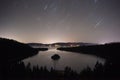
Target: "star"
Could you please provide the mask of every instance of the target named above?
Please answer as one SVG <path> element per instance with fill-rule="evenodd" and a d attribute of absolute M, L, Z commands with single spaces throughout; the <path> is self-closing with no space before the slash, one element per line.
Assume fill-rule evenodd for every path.
<path fill-rule="evenodd" d="M 102 23 L 103 19 L 102 17 L 95 25 L 94 28 L 96 28 Z"/>
<path fill-rule="evenodd" d="M 48 6 L 47 3 L 44 8 L 44 10 L 47 10 Z"/>

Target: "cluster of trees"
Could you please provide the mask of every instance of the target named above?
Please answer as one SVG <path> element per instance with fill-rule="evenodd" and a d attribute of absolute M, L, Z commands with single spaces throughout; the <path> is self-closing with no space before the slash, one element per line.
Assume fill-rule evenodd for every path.
<path fill-rule="evenodd" d="M 27 66 L 24 66 L 26 65 L 22 62 L 15 62 L 17 63 L 13 63 L 6 66 L 2 67 L 2 71 L 0 72 L 2 72 L 0 78 L 4 79 L 5 80 L 19 80 L 17 79 L 26 80 L 38 80 L 36 79 L 45 80 L 53 80 L 62 79 L 67 78 L 65 79 L 69 78 L 69 80 L 73 80 L 74 79 L 70 79 L 73 78 L 75 76 L 76 76 L 77 73 L 72 70 L 71 68 L 67 67 L 66 67 L 64 71 L 60 71 L 54 70 L 52 67 L 49 71 L 46 67 L 47 66 L 43 67 L 35 66 L 31 67 L 31 65 L 29 62 Z"/>
<path fill-rule="evenodd" d="M 96 64 L 94 68 L 95 69 L 91 69 L 90 67 L 85 68 L 81 73 L 80 75 L 83 80 L 85 79 L 86 80 L 119 80 L 120 79 L 119 75 L 120 77 L 120 69 L 119 68 L 115 68 L 115 66 L 110 63 L 112 62 L 106 61 L 106 63 L 104 65 L 98 62 Z"/>
<path fill-rule="evenodd" d="M 2 76 L 0 76 L 0 78 L 7 80 L 19 80 L 17 79 L 26 80 L 38 80 L 36 79 L 43 80 L 108 80 L 106 79 L 111 80 L 120 79 L 119 76 L 120 72 L 116 70 L 116 72 L 113 65 L 112 67 L 112 64 L 108 62 L 107 61 L 104 65 L 98 62 L 96 62 L 96 64 L 94 68 L 94 69 L 89 68 L 91 67 L 87 67 L 79 73 L 75 71 L 74 71 L 69 67 L 65 67 L 65 69 L 61 71 L 55 70 L 52 68 L 49 70 L 45 67 L 47 66 L 43 67 L 35 66 L 31 67 L 31 65 L 29 62 L 27 66 L 22 62 L 15 62 L 17 63 L 8 64 L 8 65 L 3 67 L 2 70 Z"/>

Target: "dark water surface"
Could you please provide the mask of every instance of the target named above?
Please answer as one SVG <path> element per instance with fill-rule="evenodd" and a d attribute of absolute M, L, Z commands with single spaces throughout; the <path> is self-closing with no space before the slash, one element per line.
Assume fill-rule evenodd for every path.
<path fill-rule="evenodd" d="M 36 55 L 32 57 L 30 57 L 28 58 L 23 60 L 26 66 L 30 61 L 32 67 L 33 66 L 38 66 L 36 65 L 40 66 L 38 67 L 45 66 L 49 69 L 54 66 L 54 64 L 53 66 L 54 62 L 51 58 L 51 56 L 55 54 L 59 54 L 60 55 L 60 59 L 57 61 L 56 62 L 56 69 L 58 70 L 62 70 L 67 66 L 71 67 L 72 69 L 78 71 L 78 72 L 82 70 L 88 66 L 92 68 L 94 67 L 97 61 L 98 61 L 104 64 L 105 60 L 101 58 L 95 56 L 84 54 L 72 52 L 60 51 L 55 49 L 51 49 L 47 51 L 41 51 Z"/>

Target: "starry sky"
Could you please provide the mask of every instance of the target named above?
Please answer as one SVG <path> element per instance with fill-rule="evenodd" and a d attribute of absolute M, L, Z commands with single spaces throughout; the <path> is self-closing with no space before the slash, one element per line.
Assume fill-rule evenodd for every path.
<path fill-rule="evenodd" d="M 0 37 L 8 38 L 17 40 L 23 42 L 38 42 L 45 43 L 64 42 L 84 42 L 101 43 L 112 42 L 116 42 L 120 41 L 120 0 L 0 0 Z"/>

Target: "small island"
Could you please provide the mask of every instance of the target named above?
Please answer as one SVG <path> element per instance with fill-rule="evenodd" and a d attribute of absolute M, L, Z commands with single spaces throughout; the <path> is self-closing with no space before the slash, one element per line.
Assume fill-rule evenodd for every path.
<path fill-rule="evenodd" d="M 54 60 L 59 60 L 60 58 L 61 57 L 57 54 L 54 54 L 54 55 L 50 57 Z"/>

